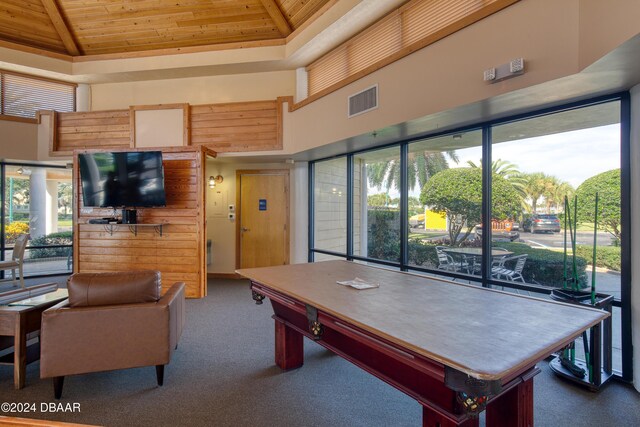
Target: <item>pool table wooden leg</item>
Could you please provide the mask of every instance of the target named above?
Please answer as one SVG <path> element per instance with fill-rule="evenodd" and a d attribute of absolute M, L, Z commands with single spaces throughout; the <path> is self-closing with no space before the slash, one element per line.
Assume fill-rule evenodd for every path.
<path fill-rule="evenodd" d="M 303 365 L 303 335 L 290 327 L 276 317 L 275 322 L 275 364 L 284 370 L 288 370 L 298 368 Z"/>
<path fill-rule="evenodd" d="M 533 427 L 533 377 L 530 378 L 520 383 L 510 390 L 496 399 L 489 402 L 486 411 L 486 423 L 487 427 L 503 426 L 524 427 Z"/>
<path fill-rule="evenodd" d="M 433 410 L 423 405 L 423 427 L 479 427 L 479 418 L 474 418 L 468 419 L 461 423 L 457 423 L 445 417 Z"/>

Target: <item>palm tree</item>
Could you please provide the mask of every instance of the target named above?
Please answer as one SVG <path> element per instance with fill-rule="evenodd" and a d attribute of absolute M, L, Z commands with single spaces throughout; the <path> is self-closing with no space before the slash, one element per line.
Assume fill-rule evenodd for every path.
<path fill-rule="evenodd" d="M 544 183 L 545 189 L 543 193 L 543 196 L 545 200 L 546 209 L 546 213 L 551 213 L 552 208 L 558 209 L 558 207 L 563 206 L 565 196 L 571 197 L 575 190 L 569 183 L 561 180 L 554 176 L 547 176 Z"/>
<path fill-rule="evenodd" d="M 527 209 L 532 213 L 536 212 L 538 200 L 543 196 L 546 186 L 545 182 L 547 177 L 544 173 L 538 172 L 534 173 L 523 174 L 524 183 L 523 190 L 526 195 L 526 199 L 531 201 L 530 205 L 527 204 Z"/>
<path fill-rule="evenodd" d="M 526 207 L 526 201 L 527 195 L 525 191 L 526 181 L 525 175 L 519 171 L 518 166 L 508 161 L 500 159 L 497 159 L 491 163 L 492 174 L 500 176 L 506 179 L 513 187 L 520 196 L 522 200 L 523 207 Z M 482 168 L 482 158 L 478 164 L 477 164 L 472 161 L 467 161 L 470 167 L 475 168 Z"/>
<path fill-rule="evenodd" d="M 454 162 L 458 164 L 459 159 L 455 151 L 440 152 L 420 151 L 420 152 L 408 152 L 408 184 L 409 190 L 414 190 L 417 184 L 421 189 L 432 176 L 441 171 L 449 168 L 447 157 Z M 367 173 L 369 185 L 379 188 L 384 186 L 388 192 L 393 187 L 399 189 L 400 177 L 400 159 L 393 159 L 392 160 L 373 163 L 367 165 Z"/>

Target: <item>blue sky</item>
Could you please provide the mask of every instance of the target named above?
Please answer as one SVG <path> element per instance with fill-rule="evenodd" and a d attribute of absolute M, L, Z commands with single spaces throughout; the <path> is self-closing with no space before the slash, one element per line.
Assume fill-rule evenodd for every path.
<path fill-rule="evenodd" d="M 597 174 L 620 167 L 620 129 L 619 124 L 605 126 L 518 140 L 496 144 L 492 146 L 492 159 L 502 159 L 515 164 L 522 173 L 542 172 L 568 182 L 575 188 L 588 178 Z M 479 165 L 481 157 L 481 146 L 456 151 L 460 160 L 458 164 L 450 162 L 450 167 L 466 167 L 468 159 Z M 369 194 L 384 193 L 384 188 L 369 187 Z M 391 189 L 390 197 L 394 198 L 399 197 L 399 192 L 395 189 Z M 410 191 L 411 196 L 419 196 L 420 190 Z"/>
<path fill-rule="evenodd" d="M 492 146 L 492 159 L 503 159 L 515 164 L 521 172 L 543 172 L 569 182 L 575 189 L 586 179 L 599 173 L 620 167 L 620 143 L 619 124 L 612 125 L 574 131 L 496 144 Z M 460 161 L 458 165 L 451 163 L 449 167 L 467 167 L 467 159 L 479 164 L 481 156 L 481 146 L 457 151 Z"/>

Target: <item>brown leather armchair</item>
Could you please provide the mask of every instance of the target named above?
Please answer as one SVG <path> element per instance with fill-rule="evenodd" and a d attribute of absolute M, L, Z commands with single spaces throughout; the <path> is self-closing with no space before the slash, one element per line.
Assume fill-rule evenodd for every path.
<path fill-rule="evenodd" d="M 68 281 L 69 299 L 43 312 L 41 332 L 41 353 L 40 370 L 41 378 L 53 378 L 55 399 L 61 398 L 64 377 L 70 375 L 156 365 L 157 385 L 163 386 L 164 365 L 169 363 L 173 352 L 176 348 L 183 329 L 185 312 L 185 286 L 183 282 L 176 283 L 161 297 L 160 273 L 155 270 L 117 273 L 80 273 L 72 275 Z"/>

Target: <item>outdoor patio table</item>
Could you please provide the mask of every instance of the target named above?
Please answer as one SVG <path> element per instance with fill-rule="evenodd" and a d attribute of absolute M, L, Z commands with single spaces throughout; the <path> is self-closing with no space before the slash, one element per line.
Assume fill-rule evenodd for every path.
<path fill-rule="evenodd" d="M 460 261 L 460 265 L 467 265 L 466 269 L 468 274 L 480 275 L 480 269 L 482 252 L 482 248 L 462 247 L 452 247 L 443 249 L 444 251 Z M 513 252 L 496 249 L 492 249 L 491 254 L 492 260 L 499 260 L 505 257 L 513 255 Z"/>

